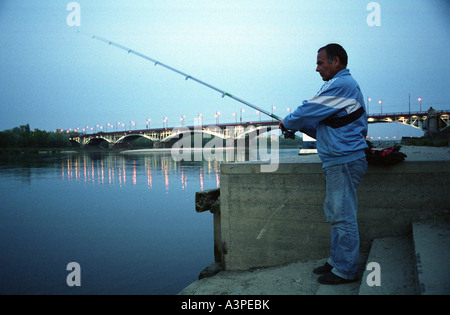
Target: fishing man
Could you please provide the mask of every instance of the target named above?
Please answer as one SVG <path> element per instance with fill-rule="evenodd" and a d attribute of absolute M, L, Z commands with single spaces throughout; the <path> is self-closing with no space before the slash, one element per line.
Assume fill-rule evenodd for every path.
<path fill-rule="evenodd" d="M 325 264 L 312 270 L 315 274 L 319 274 L 318 282 L 322 284 L 341 284 L 358 280 L 359 248 L 360 244 L 357 220 L 357 198 L 356 189 L 361 182 L 367 168 L 365 153 L 367 146 L 365 141 L 368 127 L 364 99 L 358 83 L 354 80 L 347 68 L 348 56 L 343 47 L 337 44 L 330 44 L 318 50 L 316 71 L 321 75 L 325 83 L 315 97 L 305 101 L 296 110 L 281 121 L 279 126 L 283 130 L 298 130 L 316 139 L 318 154 L 322 161 L 326 180 L 326 198 L 324 204 L 324 211 L 328 221 L 331 225 L 331 255 Z"/>

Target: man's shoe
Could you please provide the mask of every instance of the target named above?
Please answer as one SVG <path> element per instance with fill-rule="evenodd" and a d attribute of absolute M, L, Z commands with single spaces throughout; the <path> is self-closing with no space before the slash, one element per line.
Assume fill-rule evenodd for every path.
<path fill-rule="evenodd" d="M 328 285 L 336 285 L 349 283 L 357 281 L 359 279 L 345 279 L 336 275 L 331 272 L 328 273 L 318 278 L 318 282 L 321 284 Z"/>
<path fill-rule="evenodd" d="M 326 262 L 323 266 L 318 267 L 313 270 L 313 273 L 316 274 L 320 275 L 324 275 L 330 272 L 334 268 L 331 265 Z"/>

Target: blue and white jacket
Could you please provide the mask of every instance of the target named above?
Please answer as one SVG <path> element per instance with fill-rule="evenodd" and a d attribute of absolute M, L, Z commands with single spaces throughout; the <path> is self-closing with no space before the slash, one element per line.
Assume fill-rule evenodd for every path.
<path fill-rule="evenodd" d="M 303 101 L 303 105 L 298 107 L 294 112 L 286 117 L 283 121 L 283 125 L 290 130 L 298 130 L 316 139 L 318 153 L 323 163 L 323 167 L 347 163 L 365 157 L 365 151 L 367 148 L 366 139 L 368 127 L 366 110 L 363 96 L 358 83 L 351 77 L 349 69 L 344 69 L 335 75 L 334 78 L 326 82 L 319 91 L 316 96 L 311 99 Z"/>

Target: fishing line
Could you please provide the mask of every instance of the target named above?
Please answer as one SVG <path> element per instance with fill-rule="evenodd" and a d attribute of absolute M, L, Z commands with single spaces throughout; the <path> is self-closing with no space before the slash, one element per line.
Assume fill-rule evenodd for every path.
<path fill-rule="evenodd" d="M 271 222 L 271 220 L 276 213 L 280 210 L 284 208 L 285 204 L 284 203 L 279 206 L 279 207 L 275 209 L 269 218 L 267 219 L 265 224 L 256 238 L 258 240 L 260 240 L 262 238 L 266 231 L 266 229 Z"/>

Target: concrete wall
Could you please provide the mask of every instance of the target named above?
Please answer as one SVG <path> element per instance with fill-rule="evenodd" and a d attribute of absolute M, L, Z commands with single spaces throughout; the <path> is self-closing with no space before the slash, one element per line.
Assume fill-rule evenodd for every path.
<path fill-rule="evenodd" d="M 260 164 L 252 163 L 225 164 L 221 166 L 220 211 L 220 232 L 223 268 L 227 270 L 247 270 L 253 268 L 280 265 L 298 261 L 324 258 L 329 255 L 330 235 L 330 225 L 326 221 L 323 211 L 323 204 L 325 197 L 325 179 L 320 162 L 302 163 L 294 157 L 281 162 L 277 171 L 273 173 L 260 173 Z M 411 223 L 419 218 L 448 215 L 450 202 L 448 187 L 450 187 L 450 161 L 406 161 L 391 167 L 369 166 L 368 171 L 358 191 L 359 204 L 358 217 L 361 242 L 361 251 L 369 251 L 373 238 L 404 235 L 411 232 Z"/>

